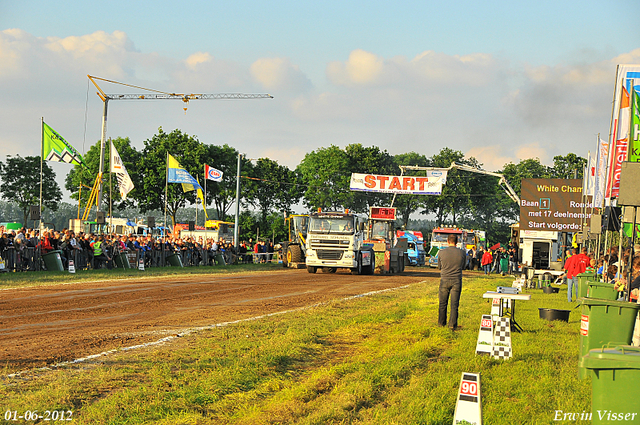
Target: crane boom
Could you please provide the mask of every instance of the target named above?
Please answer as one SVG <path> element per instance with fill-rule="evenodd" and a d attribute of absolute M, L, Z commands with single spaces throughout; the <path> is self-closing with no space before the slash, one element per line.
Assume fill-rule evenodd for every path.
<path fill-rule="evenodd" d="M 460 170 L 472 172 L 485 175 L 493 176 L 499 178 L 499 184 L 503 186 L 507 194 L 512 200 L 518 204 L 520 204 L 520 198 L 502 174 L 497 173 L 484 170 L 466 165 L 453 162 L 449 168 L 455 168 Z"/>
<path fill-rule="evenodd" d="M 174 93 L 170 94 L 105 94 L 105 97 L 110 100 L 145 100 L 175 99 L 187 102 L 191 100 L 202 99 L 212 99 L 216 100 L 225 99 L 249 99 L 272 98 L 274 97 L 269 94 L 256 94 L 234 93 L 197 94 L 177 94 Z"/>
<path fill-rule="evenodd" d="M 104 158 L 108 102 L 111 100 L 147 100 L 178 99 L 188 104 L 190 100 L 205 99 L 221 100 L 226 99 L 250 99 L 273 98 L 270 94 L 219 93 L 211 94 L 189 94 L 164 92 L 159 90 L 151 89 L 94 76 L 86 75 L 98 90 L 97 94 L 102 100 L 104 104 L 103 108 L 100 162 L 98 177 L 96 180 L 96 195 L 97 211 L 100 211 L 100 205 L 102 198 L 102 176 L 104 172 Z M 104 92 L 97 83 L 96 80 L 117 84 L 150 92 L 149 94 L 108 94 Z M 87 204 L 87 209 L 91 209 L 91 204 Z M 186 114 L 187 104 L 183 108 Z M 86 210 L 85 215 L 90 212 Z"/>
<path fill-rule="evenodd" d="M 499 178 L 499 184 L 502 185 L 509 198 L 518 204 L 520 204 L 520 198 L 502 174 L 488 171 L 462 164 L 459 164 L 454 161 L 448 168 L 423 167 L 419 166 L 400 166 L 402 173 L 406 170 L 450 170 L 454 168 L 465 171 L 497 177 Z M 395 193 L 394 198 L 395 200 Z"/>

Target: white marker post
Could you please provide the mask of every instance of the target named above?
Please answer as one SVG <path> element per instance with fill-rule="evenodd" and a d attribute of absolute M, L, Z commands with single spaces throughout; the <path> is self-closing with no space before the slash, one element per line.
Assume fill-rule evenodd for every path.
<path fill-rule="evenodd" d="M 493 320 L 491 315 L 482 315 L 481 323 L 476 347 L 476 355 L 492 355 L 493 345 Z"/>
<path fill-rule="evenodd" d="M 455 415 L 453 421 L 453 425 L 482 425 L 482 415 L 480 381 L 480 374 L 469 373 L 463 372 L 462 375 L 456 402 Z"/>
<path fill-rule="evenodd" d="M 71 273 L 75 273 L 75 269 L 74 260 L 69 260 L 68 269 L 69 272 Z"/>
<path fill-rule="evenodd" d="M 511 333 L 511 327 L 510 318 L 502 317 L 497 320 L 494 325 L 493 348 L 493 357 L 496 359 L 508 359 L 512 358 Z"/>
<path fill-rule="evenodd" d="M 145 270 L 144 263 L 144 259 L 140 257 L 138 265 L 138 269 L 139 271 L 143 271 Z"/>

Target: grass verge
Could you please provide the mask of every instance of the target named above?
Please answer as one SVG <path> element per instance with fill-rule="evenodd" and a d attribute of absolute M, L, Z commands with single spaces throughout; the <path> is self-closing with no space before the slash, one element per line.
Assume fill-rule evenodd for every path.
<path fill-rule="evenodd" d="M 282 269 L 282 265 L 273 263 L 261 263 L 257 264 L 220 265 L 212 266 L 190 267 L 181 268 L 177 267 L 160 267 L 146 268 L 144 272 L 137 269 L 127 269 L 115 268 L 111 270 L 106 269 L 90 270 L 82 270 L 75 273 L 51 271 L 20 272 L 14 273 L 7 272 L 0 274 L 0 289 L 4 289 L 37 286 L 46 286 L 64 283 L 76 283 L 105 280 L 127 279 L 145 277 L 155 277 L 189 275 L 228 273 L 257 272 Z"/>
<path fill-rule="evenodd" d="M 114 355 L 91 367 L 61 370 L 5 382 L 0 389 L 0 415 L 7 411 L 71 410 L 76 424 L 451 424 L 461 372 L 481 373 L 484 424 L 554 424 L 555 411 L 578 412 L 590 410 L 590 383 L 577 380 L 579 309 L 572 310 L 569 323 L 539 320 L 537 307 L 567 308 L 566 292 L 543 294 L 541 290 L 533 290 L 532 300 L 518 303 L 518 320 L 526 332 L 512 335 L 514 358 L 504 362 L 474 355 L 481 315 L 490 313 L 490 300 L 482 299 L 483 292 L 511 284 L 508 278 L 480 278 L 464 280 L 459 322 L 464 329 L 454 332 L 437 326 L 437 280 L 430 280 L 401 290 L 329 304 L 320 307 L 204 331 L 153 350 Z"/>

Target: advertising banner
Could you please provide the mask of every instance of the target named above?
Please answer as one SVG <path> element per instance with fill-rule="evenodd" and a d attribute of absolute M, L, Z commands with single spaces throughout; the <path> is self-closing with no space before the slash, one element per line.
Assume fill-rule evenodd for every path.
<path fill-rule="evenodd" d="M 583 186 L 582 179 L 523 179 L 521 183 L 520 222 L 520 229 L 561 232 L 576 232 L 581 230 L 583 222 L 590 220 L 591 214 L 591 203 L 587 201 L 586 205 L 582 202 Z"/>
<path fill-rule="evenodd" d="M 350 184 L 350 190 L 361 191 L 403 194 L 432 195 L 441 195 L 443 186 L 446 183 L 447 169 L 428 170 L 426 176 L 394 176 L 356 173 L 352 173 Z"/>
<path fill-rule="evenodd" d="M 629 120 L 630 116 L 629 99 L 629 93 L 631 89 L 631 81 L 636 80 L 640 81 L 640 65 L 621 65 L 617 67 L 613 104 L 612 117 L 610 128 L 610 136 L 609 143 L 610 151 L 614 156 L 609 158 L 606 188 L 606 198 L 618 197 L 620 170 L 621 162 L 626 161 L 629 147 Z M 619 147 L 618 144 L 624 145 Z"/>

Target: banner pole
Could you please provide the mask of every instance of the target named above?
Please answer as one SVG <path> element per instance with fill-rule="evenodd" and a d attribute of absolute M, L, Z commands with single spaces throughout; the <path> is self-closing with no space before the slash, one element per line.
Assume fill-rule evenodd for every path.
<path fill-rule="evenodd" d="M 206 208 L 207 202 L 206 204 L 207 194 L 207 175 L 206 170 L 207 166 L 208 165 L 204 164 L 204 192 L 203 196 L 205 213 L 204 226 L 204 246 L 206 250 L 207 242 L 207 230 L 206 223 L 207 219 Z"/>
<path fill-rule="evenodd" d="M 41 233 L 42 229 L 42 206 L 43 200 L 42 202 L 43 194 L 43 165 L 44 157 L 43 159 L 44 149 L 44 121 L 42 116 L 41 118 L 41 150 L 40 173 L 40 183 L 39 206 L 39 227 Z"/>
<path fill-rule="evenodd" d="M 241 160 L 242 154 L 238 152 L 237 169 L 236 194 L 236 209 L 235 216 L 234 237 L 234 241 L 235 251 L 237 255 L 239 248 L 239 222 L 240 200 L 240 184 L 241 164 Z"/>

